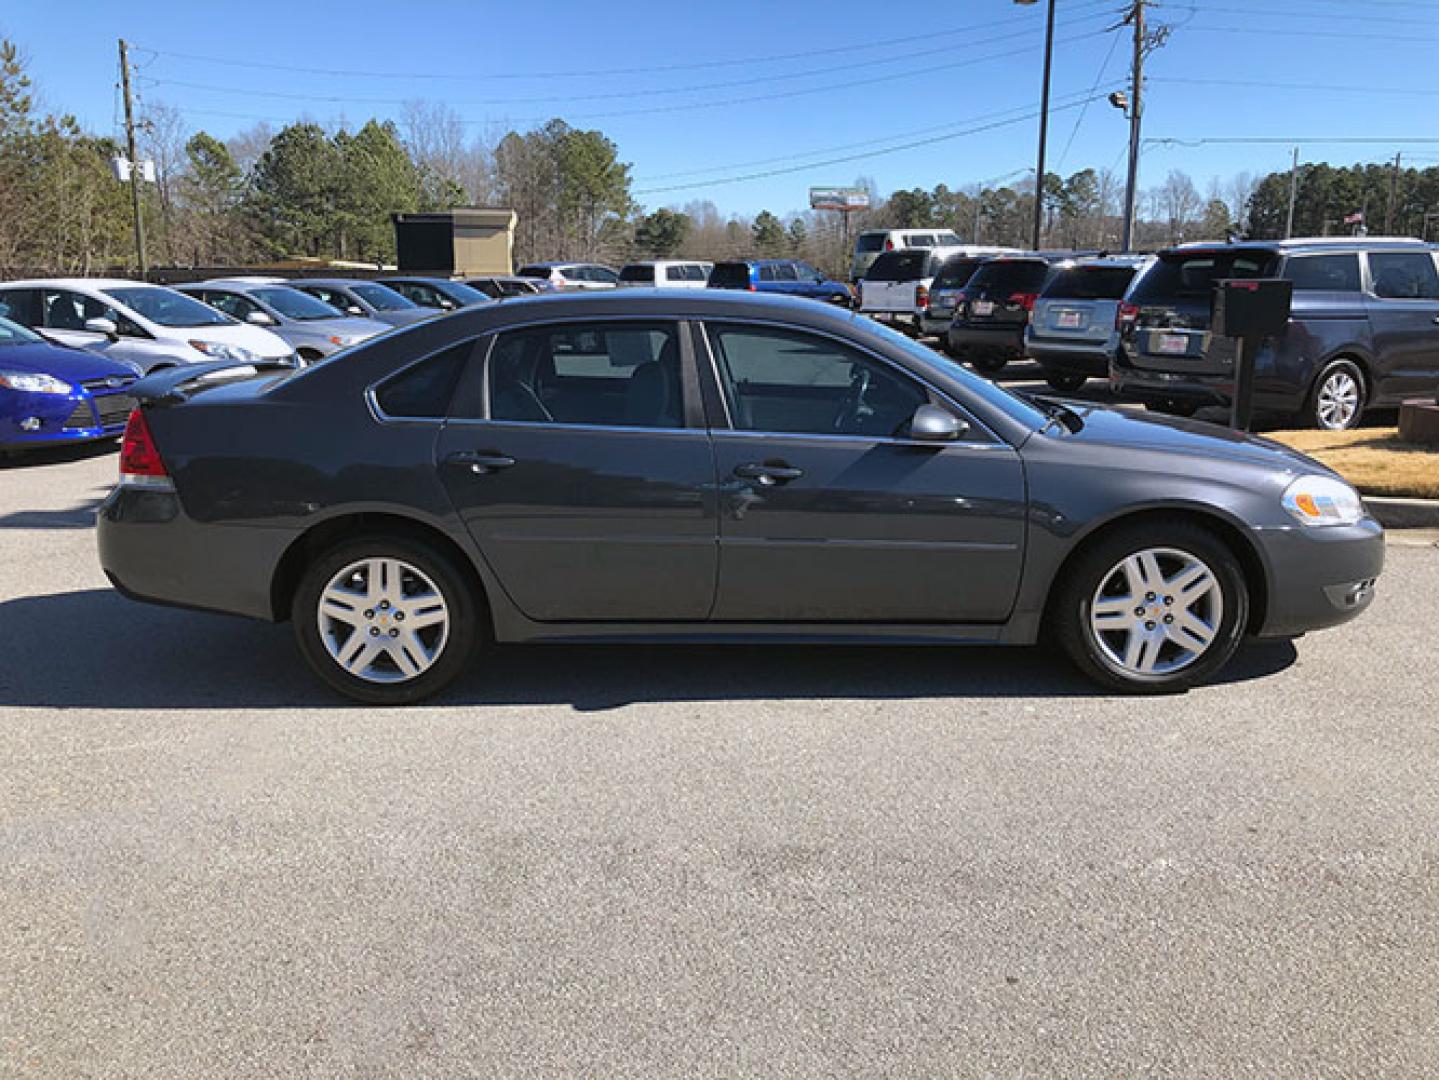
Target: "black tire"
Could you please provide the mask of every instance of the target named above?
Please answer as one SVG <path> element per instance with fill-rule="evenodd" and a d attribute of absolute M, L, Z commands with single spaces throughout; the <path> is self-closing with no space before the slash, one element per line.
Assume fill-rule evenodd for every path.
<path fill-rule="evenodd" d="M 1088 376 L 1076 373 L 1051 372 L 1045 374 L 1045 381 L 1053 389 L 1059 392 L 1070 393 L 1077 391 L 1083 387 L 1088 381 Z"/>
<path fill-rule="evenodd" d="M 315 350 L 306 348 L 297 350 L 297 355 L 303 364 L 307 365 L 312 364 L 323 358 L 323 354 Z"/>
<path fill-rule="evenodd" d="M 1049 614 L 1058 642 L 1081 671 L 1103 687 L 1127 693 L 1150 694 L 1182 692 L 1211 678 L 1229 662 L 1242 640 L 1249 619 L 1250 599 L 1243 571 L 1237 557 L 1223 541 L 1204 527 L 1183 520 L 1149 522 L 1108 533 L 1083 550 L 1058 583 Z M 1110 653 L 1115 651 L 1112 639 L 1105 643 L 1091 625 L 1091 609 L 1100 590 L 1126 559 L 1139 553 L 1158 549 L 1172 550 L 1203 562 L 1215 579 L 1222 602 L 1218 625 L 1207 648 L 1186 665 L 1173 671 L 1144 674 L 1128 669 Z M 1152 608 L 1161 613 L 1181 609 L 1164 607 L 1162 595 Z M 1177 647 L 1166 639 L 1161 648 L 1173 656 Z"/>
<path fill-rule="evenodd" d="M 951 344 L 946 333 L 939 336 L 940 347 L 944 354 L 957 361 L 962 362 L 967 359 L 966 351 L 961 348 Z"/>
<path fill-rule="evenodd" d="M 1006 355 L 999 353 L 992 353 L 978 352 L 967 358 L 969 363 L 979 372 L 988 376 L 994 376 L 1000 374 L 1008 364 L 1009 359 Z"/>
<path fill-rule="evenodd" d="M 1339 359 L 1327 364 L 1316 378 L 1307 399 L 1303 419 L 1307 425 L 1324 430 L 1339 431 L 1350 430 L 1360 425 L 1367 403 L 1368 390 L 1363 373 L 1355 362 Z M 1347 392 L 1352 392 L 1352 412 L 1345 403 L 1350 400 Z"/>
<path fill-rule="evenodd" d="M 464 671 L 479 644 L 482 603 L 469 579 L 448 556 L 426 543 L 403 536 L 377 534 L 340 543 L 317 556 L 304 570 L 293 598 L 291 616 L 298 645 L 309 667 L 330 687 L 346 697 L 369 704 L 396 705 L 415 703 L 440 691 Z M 346 671 L 329 652 L 319 624 L 319 599 L 334 578 L 352 564 L 373 558 L 398 559 L 429 579 L 444 601 L 448 617 L 448 633 L 428 669 L 403 681 L 375 682 Z"/>

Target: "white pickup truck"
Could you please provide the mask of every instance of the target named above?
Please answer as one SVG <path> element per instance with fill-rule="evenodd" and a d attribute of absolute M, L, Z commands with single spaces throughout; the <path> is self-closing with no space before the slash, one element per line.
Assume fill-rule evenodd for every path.
<path fill-rule="evenodd" d="M 860 312 L 915 334 L 923 333 L 922 319 L 928 309 L 930 289 L 942 266 L 951 258 L 958 255 L 992 255 L 1004 249 L 966 245 L 887 251 L 875 260 L 860 283 Z"/>

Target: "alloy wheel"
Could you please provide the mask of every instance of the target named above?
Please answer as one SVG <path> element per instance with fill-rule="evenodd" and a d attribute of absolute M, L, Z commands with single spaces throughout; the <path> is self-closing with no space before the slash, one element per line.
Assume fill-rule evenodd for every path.
<path fill-rule="evenodd" d="M 1218 636 L 1224 615 L 1223 590 L 1215 573 L 1205 562 L 1191 554 L 1174 548 L 1148 548 L 1127 556 L 1104 576 L 1091 602 L 1089 624 L 1093 638 L 1108 661 L 1129 676 L 1166 676 L 1191 666 L 1205 654 Z"/>
<path fill-rule="evenodd" d="M 1337 370 L 1328 375 L 1319 388 L 1316 398 L 1316 419 L 1320 427 L 1329 430 L 1346 430 L 1352 426 L 1356 418 L 1362 398 L 1362 389 L 1352 374 L 1346 370 Z"/>
<path fill-rule="evenodd" d="M 399 683 L 417 678 L 434 666 L 449 639 L 450 614 L 442 593 L 431 578 L 411 564 L 399 559 L 375 557 L 353 562 L 333 576 L 320 595 L 316 612 L 321 640 L 331 659 L 347 673 L 371 683 Z"/>

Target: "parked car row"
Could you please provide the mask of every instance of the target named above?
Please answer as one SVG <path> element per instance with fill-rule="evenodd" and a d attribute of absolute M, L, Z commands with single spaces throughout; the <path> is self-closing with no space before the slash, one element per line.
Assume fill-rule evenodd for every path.
<path fill-rule="evenodd" d="M 534 281 L 545 291 L 586 291 L 617 288 L 660 288 L 683 289 L 724 288 L 804 297 L 849 306 L 855 294 L 847 284 L 830 278 L 800 259 L 757 258 L 713 263 L 696 260 L 669 259 L 640 261 L 627 264 L 618 272 L 597 264 L 544 262 L 525 265 L 518 271 L 522 277 Z"/>

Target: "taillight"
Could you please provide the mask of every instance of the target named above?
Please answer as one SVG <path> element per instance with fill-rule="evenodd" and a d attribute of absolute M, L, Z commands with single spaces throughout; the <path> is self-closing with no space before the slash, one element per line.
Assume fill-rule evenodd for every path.
<path fill-rule="evenodd" d="M 1032 312 L 1039 294 L 1035 293 L 1016 292 L 1010 296 L 1008 302 L 1011 304 L 1019 304 L 1027 311 Z"/>
<path fill-rule="evenodd" d="M 886 238 L 884 251 L 894 251 L 894 244 L 893 240 Z"/>
<path fill-rule="evenodd" d="M 747 290 L 753 292 L 757 291 L 757 285 L 752 281 L 747 284 Z"/>
<path fill-rule="evenodd" d="M 929 288 L 925 285 L 921 283 L 916 286 L 915 303 L 917 308 L 923 310 L 928 308 L 930 297 Z"/>
<path fill-rule="evenodd" d="M 160 455 L 142 410 L 137 407 L 130 413 L 122 440 L 120 456 L 120 477 L 165 477 L 169 475 Z"/>
<path fill-rule="evenodd" d="M 1117 308 L 1115 324 L 1115 329 L 1121 332 L 1132 327 L 1136 324 L 1140 310 L 1137 305 L 1121 302 Z"/>

